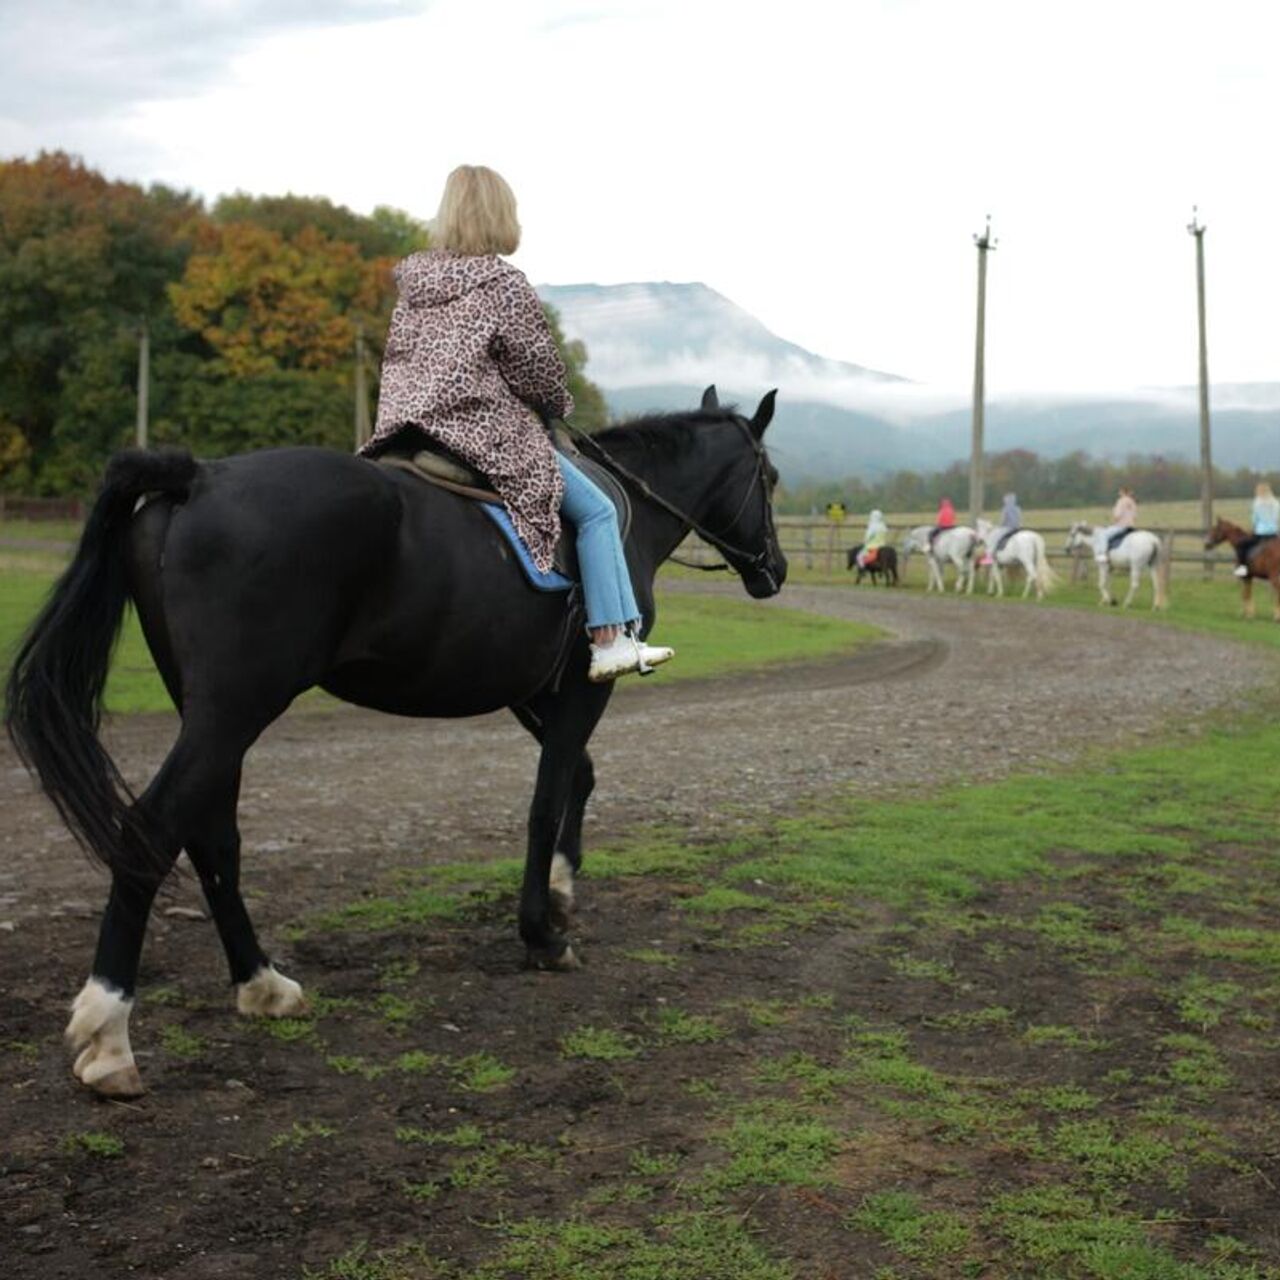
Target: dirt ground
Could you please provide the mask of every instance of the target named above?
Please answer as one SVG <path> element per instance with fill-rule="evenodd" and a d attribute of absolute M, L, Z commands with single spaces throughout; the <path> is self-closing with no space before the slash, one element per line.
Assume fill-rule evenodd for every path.
<path fill-rule="evenodd" d="M 738 1071 L 751 1056 L 834 1043 L 845 1012 L 910 1007 L 916 1021 L 955 1003 L 947 988 L 926 997 L 887 962 L 875 934 L 841 916 L 806 926 L 802 950 L 727 948 L 675 905 L 690 888 L 659 876 L 591 885 L 575 939 L 589 966 L 569 977 L 523 971 L 510 892 L 480 901 L 463 918 L 375 934 L 287 932 L 287 925 L 346 904 L 418 866 L 519 854 L 535 750 L 509 716 L 454 723 L 402 721 L 349 709 L 295 712 L 274 726 L 248 757 L 241 808 L 247 895 L 264 939 L 285 970 L 322 995 L 321 1018 L 275 1034 L 234 1018 L 216 943 L 192 883 L 180 880 L 162 901 L 147 942 L 133 1040 L 151 1094 L 134 1104 L 101 1104 L 77 1089 L 59 1043 L 67 1003 L 84 979 L 104 890 L 5 746 L 0 756 L 0 1046 L 0 1214 L 5 1274 L 42 1280 L 136 1274 L 198 1279 L 301 1276 L 304 1265 L 351 1277 L 433 1276 L 441 1258 L 465 1269 L 491 1253 L 495 1221 L 563 1213 L 608 1187 L 631 1150 L 672 1150 L 694 1170 L 709 1158 L 702 1101 L 671 1083 Z M 647 832 L 714 840 L 846 784 L 904 794 L 950 778 L 980 779 L 1070 760 L 1092 747 L 1180 735 L 1204 712 L 1241 702 L 1276 670 L 1267 654 L 1114 617 L 926 599 L 885 592 L 803 588 L 786 592 L 783 604 L 879 624 L 890 638 L 843 660 L 682 685 L 655 679 L 619 692 L 593 744 L 599 786 L 590 811 L 587 849 Z M 797 1276 L 870 1276 L 878 1260 L 842 1261 L 841 1225 L 816 1191 L 764 1195 L 751 1210 L 768 1238 L 784 1233 Z M 991 990 L 1033 987 L 1043 1023 L 1071 1022 L 1085 996 L 1031 946 L 996 965 L 971 944 Z M 143 783 L 173 739 L 173 717 L 143 715 L 111 724 L 108 739 L 127 777 Z M 607 1024 L 658 1037 L 660 1069 L 646 1050 L 614 1063 L 557 1052 L 567 1029 Z M 332 1270 L 332 1260 L 363 1239 L 387 1247 L 428 1236 L 435 1259 L 392 1272 Z M 715 1045 L 652 1033 L 655 1002 L 738 1026 L 740 1034 Z M 74 1135 L 90 1131 L 120 1135 L 125 1157 L 87 1158 Z M 482 1130 L 497 1167 L 461 1166 L 465 1125 Z M 938 1039 L 934 1065 L 971 1059 L 981 1034 Z M 513 1074 L 492 1090 L 467 1072 L 492 1054 Z M 789 1012 L 776 1026 L 741 1013 L 752 1002 L 780 1002 Z M 878 1121 L 868 1113 L 841 1117 L 874 1143 Z M 1095 1016 L 1120 1028 L 1144 1011 L 1115 1007 Z M 680 957 L 678 965 L 635 960 L 650 952 Z"/>

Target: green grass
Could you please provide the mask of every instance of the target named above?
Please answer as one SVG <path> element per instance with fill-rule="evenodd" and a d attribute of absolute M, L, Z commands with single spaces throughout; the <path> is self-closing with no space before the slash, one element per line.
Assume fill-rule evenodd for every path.
<path fill-rule="evenodd" d="M 161 1031 L 161 1043 L 166 1052 L 175 1057 L 190 1060 L 200 1057 L 206 1047 L 202 1038 L 176 1025 L 168 1025 Z"/>
<path fill-rule="evenodd" d="M 272 1150 L 298 1151 L 312 1143 L 317 1139 L 327 1139 L 335 1136 L 336 1130 L 320 1122 L 303 1122 L 295 1121 L 290 1128 L 273 1136 L 269 1145 Z"/>
<path fill-rule="evenodd" d="M 813 661 L 845 654 L 881 636 L 874 627 L 773 606 L 762 607 L 744 599 L 689 596 L 673 593 L 658 594 L 658 621 L 653 634 L 654 641 L 675 647 L 677 658 L 661 671 L 660 679 L 700 678 L 787 662 Z"/>
<path fill-rule="evenodd" d="M 168 710 L 172 705 L 155 669 L 136 618 L 131 610 L 125 620 L 113 661 L 106 694 L 106 704 L 110 710 L 120 712 Z M 40 607 L 53 581 L 52 575 L 17 571 L 0 572 L 0 658 L 6 667 L 28 625 Z"/>
<path fill-rule="evenodd" d="M 847 1219 L 847 1225 L 853 1229 L 878 1235 L 891 1247 L 907 1258 L 926 1264 L 938 1264 L 964 1253 L 973 1243 L 972 1229 L 956 1214 L 923 1209 L 916 1194 L 900 1191 L 885 1191 L 868 1196 L 860 1208 Z"/>
<path fill-rule="evenodd" d="M 607 1028 L 583 1026 L 565 1035 L 561 1042 L 561 1053 L 565 1058 L 609 1062 L 619 1061 L 635 1057 L 639 1050 L 633 1037 Z"/>
<path fill-rule="evenodd" d="M 113 1135 L 97 1131 L 87 1131 L 67 1135 L 62 1142 L 62 1151 L 72 1154 L 83 1154 L 99 1159 L 112 1159 L 122 1157 L 125 1151 L 124 1141 Z"/>

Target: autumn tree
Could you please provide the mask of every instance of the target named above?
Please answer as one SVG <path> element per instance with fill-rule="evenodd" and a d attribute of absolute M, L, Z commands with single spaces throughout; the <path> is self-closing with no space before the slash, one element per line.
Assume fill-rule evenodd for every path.
<path fill-rule="evenodd" d="M 125 442 L 131 416 L 137 330 L 142 319 L 166 311 L 165 284 L 180 274 L 190 248 L 190 228 L 202 211 L 194 197 L 165 188 L 110 181 L 60 151 L 25 160 L 0 161 L 0 429 L 0 484 L 43 492 L 90 485 L 107 451 Z"/>

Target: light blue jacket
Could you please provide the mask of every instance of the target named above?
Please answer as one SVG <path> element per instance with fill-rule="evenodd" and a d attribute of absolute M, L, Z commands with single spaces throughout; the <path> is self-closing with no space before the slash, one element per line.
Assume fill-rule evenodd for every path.
<path fill-rule="evenodd" d="M 1280 534 L 1280 500 L 1274 497 L 1269 499 L 1263 498 L 1255 498 L 1252 509 L 1253 534 L 1260 536 Z"/>

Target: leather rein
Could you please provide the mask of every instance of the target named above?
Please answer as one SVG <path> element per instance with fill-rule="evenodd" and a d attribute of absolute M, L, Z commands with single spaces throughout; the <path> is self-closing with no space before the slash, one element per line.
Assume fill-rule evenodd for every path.
<path fill-rule="evenodd" d="M 766 455 L 763 447 L 738 415 L 727 415 L 742 432 L 752 449 L 756 460 L 755 472 L 739 506 L 724 528 L 731 529 L 743 513 L 758 484 L 764 500 L 766 548 L 753 553 L 729 542 L 720 534 L 706 529 L 685 512 L 652 490 L 647 481 L 621 464 L 586 431 L 562 419 L 563 424 L 580 443 L 587 445 L 598 461 L 628 483 L 642 498 L 664 510 L 718 551 L 727 559 L 739 560 L 741 568 L 725 562 L 709 565 L 693 563 L 671 555 L 667 559 L 684 567 L 705 571 L 728 571 L 758 570 L 776 585 L 773 575 L 767 566 L 769 555 L 768 544 L 776 539 L 772 511 L 765 482 Z"/>

